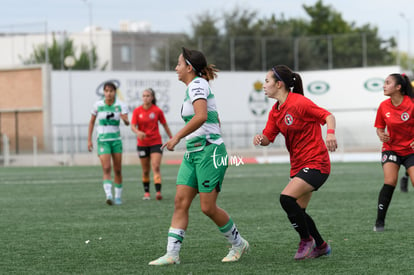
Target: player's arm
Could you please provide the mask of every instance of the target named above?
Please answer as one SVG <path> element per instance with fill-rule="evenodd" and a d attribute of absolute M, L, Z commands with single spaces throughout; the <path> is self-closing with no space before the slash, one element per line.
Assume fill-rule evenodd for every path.
<path fill-rule="evenodd" d="M 333 114 L 331 114 L 326 117 L 327 130 L 326 143 L 326 145 L 328 150 L 332 152 L 334 152 L 337 148 L 337 142 L 335 134 L 336 122 L 336 120 Z"/>
<path fill-rule="evenodd" d="M 164 128 L 169 138 L 172 138 L 172 133 L 167 123 L 167 122 L 161 125 L 164 127 Z"/>
<path fill-rule="evenodd" d="M 131 123 L 131 128 L 132 132 L 136 134 L 138 138 L 138 139 L 143 140 L 146 136 L 145 132 L 139 130 L 138 128 L 138 124 Z"/>
<path fill-rule="evenodd" d="M 207 120 L 208 115 L 207 110 L 207 100 L 201 98 L 193 101 L 193 106 L 195 114 L 187 124 L 179 131 L 166 143 L 161 148 L 166 148 L 171 151 L 173 151 L 176 144 L 178 144 L 181 139 L 200 128 Z"/>
<path fill-rule="evenodd" d="M 377 128 L 376 131 L 377 135 L 379 138 L 381 142 L 385 142 L 385 143 L 389 141 L 390 139 L 389 135 L 388 134 L 385 130 L 384 128 Z"/>
<path fill-rule="evenodd" d="M 88 132 L 88 150 L 90 153 L 93 149 L 93 147 L 92 136 L 94 127 L 96 119 L 96 117 L 95 115 L 91 115 L 91 118 L 89 123 Z"/>
<path fill-rule="evenodd" d="M 130 124 L 127 112 L 126 114 L 121 114 L 121 118 L 126 126 L 129 126 Z"/>

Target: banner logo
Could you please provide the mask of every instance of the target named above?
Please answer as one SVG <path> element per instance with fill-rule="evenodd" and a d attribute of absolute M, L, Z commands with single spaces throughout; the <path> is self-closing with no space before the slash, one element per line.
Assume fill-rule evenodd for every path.
<path fill-rule="evenodd" d="M 330 89 L 330 87 L 328 83 L 323 81 L 312 81 L 307 87 L 307 89 L 311 94 L 320 95 L 327 93 Z"/>
<path fill-rule="evenodd" d="M 366 80 L 364 84 L 364 87 L 367 91 L 372 92 L 378 92 L 383 91 L 383 89 L 384 79 L 380 78 L 372 78 L 367 80 Z"/>

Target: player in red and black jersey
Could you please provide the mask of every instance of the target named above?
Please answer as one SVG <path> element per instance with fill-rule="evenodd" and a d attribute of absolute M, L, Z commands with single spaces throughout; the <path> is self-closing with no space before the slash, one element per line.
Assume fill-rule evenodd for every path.
<path fill-rule="evenodd" d="M 154 90 L 150 88 L 143 91 L 142 96 L 143 104 L 134 110 L 131 121 L 131 129 L 137 136 L 137 150 L 141 162 L 142 172 L 142 179 L 144 190 L 144 200 L 150 200 L 150 167 L 152 167 L 154 183 L 156 191 L 156 200 L 162 200 L 161 189 L 161 174 L 160 169 L 162 154 L 161 145 L 162 147 L 162 141 L 158 126 L 160 122 L 162 124 L 167 134 L 171 138 L 172 134 L 167 123 L 163 112 L 156 104 L 156 99 Z"/>
<path fill-rule="evenodd" d="M 312 196 L 312 192 L 318 190 L 327 179 L 330 172 L 330 160 L 328 151 L 334 151 L 338 148 L 335 133 L 335 117 L 328 111 L 319 107 L 303 95 L 303 87 L 300 75 L 291 71 L 287 66 L 279 65 L 272 68 L 267 74 L 263 87 L 266 95 L 277 100 L 276 104 L 271 108 L 266 126 L 262 133 L 255 136 L 253 140 L 254 145 L 268 146 L 280 132 L 285 138 L 286 146 L 290 155 L 291 169 L 289 182 L 280 195 L 280 202 L 292 225 L 299 234 L 301 239 L 298 250 L 294 258 L 298 260 L 323 256 L 331 254 L 331 248 L 323 239 L 317 229 L 313 220 L 305 210 Z M 327 124 L 326 144 L 322 137 L 321 125 Z"/>
<path fill-rule="evenodd" d="M 383 231 L 385 222 L 386 213 L 391 201 L 398 179 L 398 173 L 401 165 L 405 166 L 406 170 L 409 175 L 412 183 L 414 179 L 414 98 L 412 86 L 408 77 L 404 74 L 395 73 L 388 76 L 383 84 L 384 94 L 390 98 L 383 101 L 378 108 L 374 126 L 377 128 L 376 132 L 381 142 L 383 142 L 382 149 L 382 164 L 384 176 L 384 184 L 379 194 L 377 209 L 377 219 L 374 227 L 374 231 Z"/>

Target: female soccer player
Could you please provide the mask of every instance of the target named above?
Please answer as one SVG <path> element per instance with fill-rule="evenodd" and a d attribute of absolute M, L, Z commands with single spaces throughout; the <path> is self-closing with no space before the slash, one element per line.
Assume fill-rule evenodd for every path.
<path fill-rule="evenodd" d="M 384 176 L 384 183 L 379 194 L 377 209 L 377 218 L 373 230 L 377 232 L 384 231 L 385 219 L 386 213 L 391 201 L 398 179 L 398 173 L 401 165 L 405 166 L 406 170 L 409 175 L 412 183 L 414 180 L 414 106 L 412 86 L 408 77 L 404 74 L 395 73 L 388 76 L 383 85 L 384 95 L 390 97 L 382 102 L 378 108 L 375 122 L 376 132 L 381 142 L 383 142 L 382 149 L 382 165 Z"/>
<path fill-rule="evenodd" d="M 294 228 L 298 233 L 300 237 L 299 247 L 294 258 L 298 260 L 323 256 L 331 254 L 331 248 L 323 239 L 317 229 L 313 220 L 305 210 L 312 196 L 312 192 L 318 190 L 328 178 L 330 171 L 330 161 L 328 151 L 336 151 L 337 143 L 335 135 L 335 117 L 329 112 L 319 107 L 310 100 L 303 96 L 302 80 L 299 74 L 292 72 L 287 66 L 279 65 L 274 67 L 267 73 L 263 87 L 266 95 L 270 98 L 278 100 L 270 111 L 265 129 L 253 138 L 253 144 L 266 146 L 275 140 L 276 136 L 280 133 L 285 137 L 286 146 L 290 154 L 291 169 L 289 182 L 280 195 L 280 202 Z M 322 137 L 321 128 L 326 122 L 327 126 L 326 146 Z"/>
<path fill-rule="evenodd" d="M 89 123 L 88 136 L 88 149 L 90 152 L 93 150 L 92 135 L 96 119 L 98 119 L 97 132 L 97 147 L 98 155 L 100 159 L 103 171 L 103 186 L 106 196 L 106 203 L 111 206 L 114 202 L 117 205 L 122 204 L 121 198 L 122 192 L 122 153 L 123 149 L 119 126 L 121 118 L 125 125 L 129 126 L 128 111 L 127 106 L 116 98 L 116 92 L 117 88 L 114 83 L 110 82 L 104 83 L 104 98 L 95 103 L 91 112 L 91 118 Z M 114 176 L 114 181 L 115 201 L 113 201 L 112 191 L 111 162 L 111 157 L 113 162 Z"/>
<path fill-rule="evenodd" d="M 167 254 L 149 263 L 149 265 L 167 265 L 180 263 L 179 254 L 189 219 L 189 209 L 195 196 L 199 194 L 202 212 L 212 220 L 226 239 L 232 244 L 228 255 L 223 258 L 221 262 L 236 262 L 249 248 L 248 242 L 241 237 L 236 226 L 233 221 L 225 211 L 217 206 L 216 201 L 221 188 L 227 165 L 217 165 L 211 156 L 215 155 L 228 156 L 221 136 L 220 123 L 214 95 L 211 90 L 208 81 L 214 79 L 217 71 L 213 65 L 208 65 L 205 56 L 199 51 L 183 48 L 178 60 L 175 70 L 179 80 L 186 84 L 185 98 L 181 111 L 181 115 L 186 125 L 162 146 L 172 151 L 182 138 L 186 138 L 186 151 L 177 176 L 175 206 L 168 234 Z"/>
<path fill-rule="evenodd" d="M 162 155 L 162 149 L 161 151 L 162 141 L 161 136 L 159 131 L 158 122 L 162 124 L 170 139 L 172 136 L 171 132 L 167 123 L 163 112 L 156 104 L 156 98 L 154 90 L 150 88 L 143 91 L 142 96 L 143 104 L 134 110 L 131 120 L 131 129 L 137 136 L 137 149 L 139 158 L 140 158 L 142 170 L 142 179 L 144 190 L 144 200 L 150 200 L 150 168 L 152 167 L 153 176 L 156 193 L 156 200 L 162 200 L 161 189 L 161 176 L 160 167 Z"/>

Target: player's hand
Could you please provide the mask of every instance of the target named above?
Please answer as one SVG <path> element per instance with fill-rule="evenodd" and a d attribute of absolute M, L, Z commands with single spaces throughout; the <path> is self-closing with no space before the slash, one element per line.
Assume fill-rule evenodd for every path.
<path fill-rule="evenodd" d="M 166 142 L 166 143 L 162 145 L 161 149 L 167 148 L 167 150 L 172 151 L 174 151 L 174 148 L 179 142 L 181 140 L 175 137 L 172 137 L 171 139 Z"/>
<path fill-rule="evenodd" d="M 326 139 L 326 144 L 328 151 L 332 152 L 336 151 L 337 147 L 337 142 L 335 134 L 329 133 L 331 134 L 327 134 Z"/>
<path fill-rule="evenodd" d="M 379 135 L 380 141 L 385 143 L 389 141 L 390 139 L 390 135 L 389 137 L 388 133 L 384 133 L 386 132 L 382 133 Z"/>
<path fill-rule="evenodd" d="M 253 143 L 255 146 L 260 145 L 261 145 L 261 144 L 263 140 L 263 135 L 259 134 L 258 134 L 256 135 L 255 135 L 253 139 Z"/>
<path fill-rule="evenodd" d="M 93 148 L 93 143 L 89 141 L 88 142 L 88 151 L 91 152 L 92 152 Z"/>
<path fill-rule="evenodd" d="M 141 140 L 145 139 L 146 135 L 144 132 L 141 131 L 137 133 L 137 136 L 139 140 Z"/>

